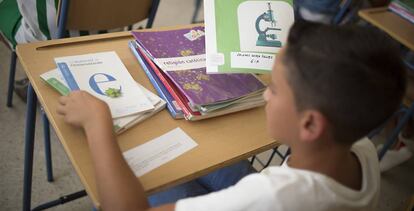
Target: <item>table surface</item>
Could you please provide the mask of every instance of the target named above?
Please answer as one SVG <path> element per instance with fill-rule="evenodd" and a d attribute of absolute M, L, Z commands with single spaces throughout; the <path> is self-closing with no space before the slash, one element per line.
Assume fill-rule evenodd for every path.
<path fill-rule="evenodd" d="M 390 11 L 385 7 L 375 8 L 360 10 L 359 15 L 365 20 L 384 31 L 388 33 L 388 34 L 411 50 L 414 50 L 414 24 L 403 18 Z"/>
<path fill-rule="evenodd" d="M 147 194 L 155 192 L 177 184 L 191 180 L 219 168 L 249 157 L 253 155 L 278 146 L 277 142 L 268 137 L 266 130 L 264 106 L 249 110 L 210 119 L 193 122 L 182 120 L 174 120 L 166 109 L 141 123 L 129 129 L 117 137 L 121 150 L 125 151 L 137 146 L 179 127 L 198 143 L 198 146 L 164 165 L 140 177 L 142 183 Z M 31 82 L 39 100 L 45 111 L 72 164 L 92 201 L 97 208 L 99 203 L 93 169 L 93 165 L 86 138 L 81 129 L 75 128 L 63 122 L 62 118 L 56 112 L 59 94 L 41 80 L 39 75 L 56 67 L 53 58 L 58 57 L 108 51 L 115 51 L 129 71 L 133 78 L 152 92 L 156 93 L 153 87 L 128 47 L 128 41 L 134 40 L 129 31 L 114 33 L 47 41 L 20 45 L 17 46 L 17 54 L 26 73 Z M 182 27 L 167 27 L 153 30 L 177 29 Z M 269 74 L 260 77 L 265 81 L 269 81 Z"/>

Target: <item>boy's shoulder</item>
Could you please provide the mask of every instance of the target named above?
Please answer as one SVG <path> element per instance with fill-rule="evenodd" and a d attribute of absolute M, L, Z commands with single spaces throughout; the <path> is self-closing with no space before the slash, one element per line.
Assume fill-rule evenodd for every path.
<path fill-rule="evenodd" d="M 357 153 L 362 153 L 366 155 L 371 159 L 375 158 L 374 160 L 378 161 L 377 152 L 375 146 L 371 140 L 367 137 L 365 137 L 357 141 L 352 145 L 351 150 L 352 152 Z"/>
<path fill-rule="evenodd" d="M 293 195 L 296 196 L 296 201 L 299 197 L 305 206 L 300 208 L 308 209 L 305 204 L 311 206 L 318 205 L 317 209 L 313 208 L 309 210 L 349 210 L 356 209 L 360 205 L 358 209 L 369 210 L 373 210 L 377 203 L 379 195 L 380 177 L 379 163 L 376 148 L 370 139 L 366 138 L 362 138 L 354 143 L 351 148 L 351 152 L 355 154 L 360 164 L 362 171 L 362 187 L 359 191 L 350 188 L 323 174 L 306 170 L 291 168 L 285 163 L 280 167 L 273 167 L 265 169 L 261 174 L 274 184 L 274 191 L 278 193 L 278 197 L 285 198 L 280 202 L 287 203 L 296 203 L 288 199 Z"/>
<path fill-rule="evenodd" d="M 372 210 L 377 203 L 380 183 L 378 161 L 375 148 L 370 139 L 362 139 L 354 144 L 351 150 L 354 152 L 361 164 L 363 175 L 362 189 L 358 191 L 349 188 L 322 174 L 310 171 L 292 168 L 284 164 L 281 166 L 274 166 L 266 168 L 262 172 L 249 175 L 244 178 L 240 181 L 236 185 L 221 191 L 199 197 L 181 200 L 177 203 L 176 210 L 247 210 L 252 207 L 256 210 L 362 210 Z"/>

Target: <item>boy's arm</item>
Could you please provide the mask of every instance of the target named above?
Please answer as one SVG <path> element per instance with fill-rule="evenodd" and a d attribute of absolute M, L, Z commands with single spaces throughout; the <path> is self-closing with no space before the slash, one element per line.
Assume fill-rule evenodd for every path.
<path fill-rule="evenodd" d="M 84 130 L 87 138 L 93 161 L 98 192 L 99 197 L 103 210 L 146 210 L 150 209 L 148 204 L 146 198 L 142 185 L 127 164 L 117 143 L 112 127 L 112 119 L 108 107 L 105 103 L 85 92 L 77 91 L 72 93 L 67 97 L 61 97 L 59 100 L 58 113 L 64 117 L 64 121 L 75 126 L 82 127 Z M 175 205 L 171 204 L 150 210 L 174 210 Z"/>

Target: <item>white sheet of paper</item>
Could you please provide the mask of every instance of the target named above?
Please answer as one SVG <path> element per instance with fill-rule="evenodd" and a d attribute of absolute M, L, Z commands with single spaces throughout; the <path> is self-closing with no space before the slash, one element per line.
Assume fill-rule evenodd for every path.
<path fill-rule="evenodd" d="M 180 128 L 177 128 L 161 136 L 141 145 L 131 149 L 123 153 L 125 159 L 136 176 L 141 176 L 162 165 L 172 160 L 193 148 L 199 145 Z"/>

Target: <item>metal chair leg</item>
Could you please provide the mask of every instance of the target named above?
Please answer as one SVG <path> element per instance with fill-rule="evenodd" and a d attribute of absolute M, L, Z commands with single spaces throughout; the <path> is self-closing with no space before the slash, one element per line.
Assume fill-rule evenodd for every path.
<path fill-rule="evenodd" d="M 333 25 L 339 25 L 340 23 L 343 19 L 345 15 L 345 14 L 351 5 L 352 1 L 353 0 L 346 0 L 342 6 L 339 10 L 337 14 L 334 17 L 332 21 Z"/>
<path fill-rule="evenodd" d="M 66 34 L 66 29 L 67 17 L 69 2 L 71 0 L 61 0 L 60 3 L 60 13 L 58 21 L 58 38 L 64 38 Z"/>
<path fill-rule="evenodd" d="M 286 155 L 282 155 L 279 151 L 279 147 L 275 147 L 277 148 L 274 148 L 272 153 L 267 162 L 264 166 L 263 168 L 267 168 L 270 164 L 276 153 L 282 160 L 281 164 L 283 164 L 286 158 L 290 153 L 290 148 L 288 148 L 285 154 Z"/>
<path fill-rule="evenodd" d="M 383 123 L 377 128 L 371 131 L 367 136 L 370 140 L 371 139 L 376 135 L 378 134 L 385 128 L 389 121 L 390 121 L 397 116 L 406 113 L 408 111 L 408 107 L 407 109 L 403 104 L 398 111 L 393 114 Z"/>
<path fill-rule="evenodd" d="M 14 84 L 16 67 L 16 63 L 17 55 L 15 51 L 12 51 L 11 58 L 9 75 L 8 86 L 7 103 L 7 107 L 12 107 L 12 101 L 14 88 Z"/>
<path fill-rule="evenodd" d="M 407 123 L 414 112 L 414 103 L 412 103 L 410 107 L 399 122 L 398 121 L 397 127 L 393 130 L 391 134 L 388 138 L 378 155 L 380 161 L 383 158 L 387 151 L 397 139 L 398 135 L 405 125 Z"/>
<path fill-rule="evenodd" d="M 196 20 L 201 6 L 202 0 L 195 0 L 195 8 L 192 19 L 192 23 L 196 23 Z"/>
<path fill-rule="evenodd" d="M 23 211 L 30 211 L 31 201 L 32 176 L 33 164 L 33 158 L 35 130 L 36 117 L 37 97 L 30 83 L 28 87 L 27 98 L 27 106 L 25 136 L 24 172 L 23 198 Z"/>
<path fill-rule="evenodd" d="M 253 167 L 254 162 L 256 158 L 256 155 L 252 156 L 251 159 L 250 163 Z"/>
<path fill-rule="evenodd" d="M 273 151 L 265 165 L 264 164 L 263 168 L 267 168 L 270 164 L 273 159 L 274 156 L 277 152 L 280 156 L 280 154 L 277 149 L 279 148 L 277 147 L 272 149 L 274 150 Z"/>
<path fill-rule="evenodd" d="M 153 0 L 152 3 L 152 4 L 149 15 L 147 23 L 146 28 L 152 28 L 153 23 L 156 15 L 157 11 L 160 1 L 161 0 Z"/>
<path fill-rule="evenodd" d="M 71 201 L 81 198 L 87 195 L 86 191 L 84 190 L 83 190 L 61 197 L 58 199 L 45 203 L 34 208 L 32 211 L 38 211 L 43 210 L 60 205 L 64 204 Z"/>
<path fill-rule="evenodd" d="M 282 163 L 284 163 L 285 162 L 287 157 L 291 154 L 291 148 L 289 147 L 286 152 L 284 156 L 283 155 Z"/>
<path fill-rule="evenodd" d="M 43 126 L 44 135 L 45 153 L 45 157 L 47 173 L 47 179 L 49 182 L 53 182 L 53 176 L 52 157 L 51 151 L 50 134 L 50 124 L 47 116 L 45 112 L 43 110 L 42 114 Z"/>

